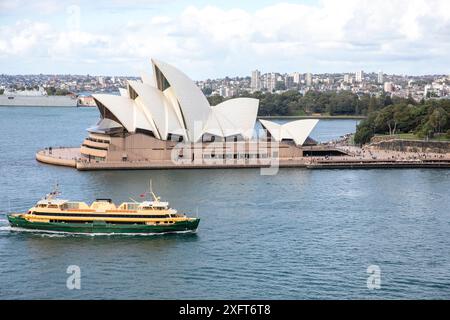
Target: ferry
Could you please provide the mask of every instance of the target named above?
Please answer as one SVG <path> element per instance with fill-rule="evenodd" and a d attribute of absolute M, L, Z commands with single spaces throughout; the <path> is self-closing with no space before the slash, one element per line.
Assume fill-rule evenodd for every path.
<path fill-rule="evenodd" d="M 200 222 L 199 218 L 188 217 L 184 214 L 180 214 L 174 209 L 170 207 L 168 202 L 162 202 L 158 196 L 151 190 L 141 195 L 144 199 L 147 193 L 152 196 L 152 200 L 138 202 L 133 199 L 129 202 L 124 202 L 117 206 L 109 199 L 97 199 L 90 206 L 83 202 L 65 200 L 57 198 L 60 193 L 56 187 L 54 191 L 48 194 L 25 213 L 12 213 L 7 215 L 11 227 L 47 231 L 79 233 L 120 234 L 142 234 L 188 232 L 195 232 Z"/>

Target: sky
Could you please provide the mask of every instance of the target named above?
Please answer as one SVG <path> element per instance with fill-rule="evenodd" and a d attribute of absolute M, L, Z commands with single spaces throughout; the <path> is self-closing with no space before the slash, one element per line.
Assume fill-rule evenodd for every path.
<path fill-rule="evenodd" d="M 174 65 L 196 80 L 229 76 L 249 76 L 252 70 L 286 73 L 297 72 L 325 73 L 365 71 L 415 75 L 428 74 L 450 74 L 450 0 L 306 0 L 302 1 L 242 0 L 213 1 L 195 0 L 74 0 L 70 1 L 52 0 L 29 1 L 25 0 L 0 0 L 0 74 L 75 74 L 139 76 L 143 71 L 151 73 L 150 58 L 155 58 Z"/>

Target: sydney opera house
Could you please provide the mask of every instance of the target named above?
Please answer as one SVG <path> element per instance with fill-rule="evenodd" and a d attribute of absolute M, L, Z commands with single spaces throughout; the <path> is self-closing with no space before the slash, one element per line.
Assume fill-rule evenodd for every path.
<path fill-rule="evenodd" d="M 318 121 L 313 119 L 299 120 L 283 124 L 265 120 L 257 120 L 259 100 L 251 98 L 238 98 L 227 100 L 212 107 L 202 92 L 191 79 L 182 72 L 169 64 L 152 59 L 151 63 L 153 71 L 151 76 L 142 76 L 142 81 L 128 81 L 127 89 L 120 89 L 120 95 L 104 94 L 94 94 L 93 97 L 100 113 L 100 120 L 96 125 L 88 129 L 88 135 L 78 151 L 74 167 L 88 169 L 88 166 L 118 168 L 129 166 L 134 163 L 158 163 L 162 165 L 172 166 L 177 163 L 202 165 L 212 161 L 226 160 L 228 165 L 239 164 L 244 165 L 251 160 L 253 165 L 262 165 L 270 159 L 292 159 L 304 157 L 304 146 L 316 143 L 309 136 Z M 258 134 L 256 128 L 264 134 Z"/>

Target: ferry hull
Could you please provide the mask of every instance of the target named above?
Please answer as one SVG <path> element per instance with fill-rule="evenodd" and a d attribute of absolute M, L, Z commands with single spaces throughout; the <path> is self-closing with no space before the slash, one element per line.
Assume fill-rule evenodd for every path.
<path fill-rule="evenodd" d="M 27 229 L 47 231 L 67 232 L 74 233 L 93 233 L 116 234 L 139 234 L 146 233 L 150 234 L 155 233 L 169 233 L 187 231 L 194 231 L 197 229 L 200 219 L 196 218 L 189 221 L 182 221 L 167 225 L 153 225 L 131 224 L 116 224 L 93 222 L 95 223 L 71 223 L 49 222 L 31 222 L 19 216 L 8 215 L 8 219 L 12 227 L 17 227 Z"/>

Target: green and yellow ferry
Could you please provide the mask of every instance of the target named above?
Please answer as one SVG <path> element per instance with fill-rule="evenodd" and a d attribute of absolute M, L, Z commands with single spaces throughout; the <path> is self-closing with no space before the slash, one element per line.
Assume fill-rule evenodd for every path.
<path fill-rule="evenodd" d="M 37 230 L 75 233 L 124 234 L 142 234 L 188 232 L 195 232 L 201 219 L 189 217 L 183 214 L 179 214 L 176 210 L 170 207 L 168 202 L 162 202 L 153 192 L 149 191 L 153 198 L 151 201 L 140 201 L 124 202 L 117 206 L 109 199 L 98 199 L 89 206 L 84 202 L 70 201 L 57 198 L 60 191 L 56 190 L 48 194 L 25 213 L 13 213 L 6 215 L 12 227 Z"/>

